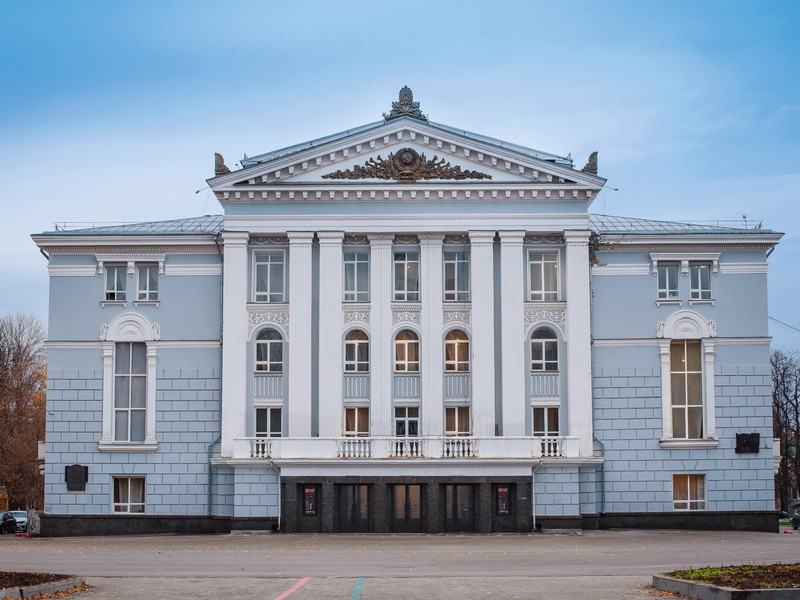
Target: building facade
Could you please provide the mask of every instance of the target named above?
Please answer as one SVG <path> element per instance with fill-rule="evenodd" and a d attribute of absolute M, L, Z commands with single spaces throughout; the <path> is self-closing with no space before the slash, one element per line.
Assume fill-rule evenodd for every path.
<path fill-rule="evenodd" d="M 761 229 L 715 227 L 590 214 L 590 205 L 606 181 L 597 175 L 597 154 L 580 170 L 569 159 L 430 122 L 406 88 L 381 121 L 245 160 L 232 172 L 217 154 L 214 177 L 207 180 L 225 214 L 173 221 L 46 232 L 32 237 L 49 258 L 50 296 L 45 536 L 70 532 L 203 531 L 270 528 L 288 532 L 480 532 L 624 526 L 775 528 L 766 285 L 768 256 L 782 235 Z"/>

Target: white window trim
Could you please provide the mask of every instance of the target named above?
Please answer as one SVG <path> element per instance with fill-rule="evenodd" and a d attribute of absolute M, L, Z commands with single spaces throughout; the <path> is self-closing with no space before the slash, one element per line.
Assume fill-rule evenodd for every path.
<path fill-rule="evenodd" d="M 344 437 L 352 438 L 353 437 L 369 437 L 371 428 L 371 412 L 368 404 L 348 404 L 344 406 L 343 415 L 342 432 Z M 347 412 L 350 410 L 355 411 L 356 419 L 355 417 L 356 431 L 347 431 Z M 358 418 L 359 409 L 367 409 L 367 415 L 366 424 L 360 422 Z M 366 426 L 366 430 L 365 430 L 358 426 Z"/>
<path fill-rule="evenodd" d="M 671 478 L 672 498 L 672 508 L 674 512 L 703 512 L 708 510 L 708 478 L 706 473 L 701 473 L 693 472 L 687 473 L 679 472 L 677 473 L 673 473 Z M 702 509 L 682 508 L 675 508 L 675 496 L 674 477 L 677 476 L 698 476 L 703 478 L 703 494 L 702 501 L 704 506 Z M 701 499 L 688 499 L 686 503 L 696 502 Z"/>
<path fill-rule="evenodd" d="M 109 452 L 153 452 L 159 448 L 155 435 L 156 415 L 156 368 L 158 341 L 160 337 L 160 327 L 156 324 L 150 324 L 146 318 L 136 313 L 124 313 L 119 315 L 108 325 L 104 325 L 101 329 L 100 334 L 103 362 L 102 436 L 98 443 L 98 450 Z M 147 377 L 146 394 L 146 419 L 145 440 L 141 442 L 122 442 L 114 440 L 113 431 L 114 407 L 114 350 L 116 342 L 142 342 L 146 344 L 146 373 Z"/>
<path fill-rule="evenodd" d="M 140 291 L 145 291 L 149 297 L 152 292 L 149 286 L 149 279 L 147 283 L 147 290 L 141 290 L 140 285 L 142 278 L 141 269 L 157 268 L 159 273 L 159 277 L 163 276 L 163 262 L 160 268 L 155 264 L 142 263 L 136 265 L 136 279 L 135 296 L 133 300 L 134 306 L 151 306 L 160 307 L 160 284 L 159 289 L 155 290 L 156 295 L 156 299 L 139 299 L 139 295 Z"/>
<path fill-rule="evenodd" d="M 531 435 L 536 436 L 534 412 L 535 409 L 542 409 L 546 410 L 544 418 L 545 429 L 547 429 L 547 425 L 548 421 L 547 414 L 550 410 L 554 409 L 558 411 L 558 431 L 554 433 L 549 431 L 544 434 L 543 437 L 560 437 L 562 429 L 561 424 L 562 412 L 560 404 L 546 401 L 539 401 L 531 404 Z"/>
<path fill-rule="evenodd" d="M 422 275 L 421 252 L 418 250 L 393 249 L 392 254 L 392 302 L 420 303 L 422 296 Z M 408 275 L 405 276 L 403 282 L 403 289 L 396 289 L 396 280 L 394 276 L 395 272 L 396 266 L 400 261 L 397 260 L 397 254 L 405 254 L 406 256 L 402 263 L 406 265 L 416 263 L 417 267 L 417 282 L 418 290 L 408 290 Z M 408 254 L 416 254 L 416 260 L 409 260 Z M 409 294 L 415 294 L 417 299 L 409 299 Z M 399 293 L 404 298 L 398 298 Z"/>
<path fill-rule="evenodd" d="M 343 293 L 343 302 L 348 304 L 359 303 L 366 304 L 370 302 L 371 295 L 370 284 L 371 267 L 370 263 L 371 259 L 369 249 L 360 246 L 359 249 L 343 249 L 342 287 Z M 359 282 L 357 265 L 363 261 L 350 261 L 343 259 L 346 254 L 351 254 L 366 257 L 367 270 L 366 279 L 366 292 L 359 292 L 358 287 Z M 355 290 L 348 290 L 346 284 L 347 280 L 346 275 L 346 265 L 354 264 L 354 275 L 353 279 L 355 286 Z M 357 299 L 358 293 L 366 293 L 366 299 Z M 356 299 L 346 299 L 347 294 L 352 294 Z"/>
<path fill-rule="evenodd" d="M 442 254 L 442 284 L 443 302 L 448 304 L 453 303 L 471 303 L 471 283 L 470 279 L 471 271 L 471 254 L 469 249 L 458 248 L 454 247 L 444 247 Z M 458 283 L 459 265 L 466 265 L 468 283 L 466 292 L 458 290 Z M 446 289 L 446 265 L 449 263 L 454 264 L 455 277 L 454 282 L 455 288 L 451 290 Z M 465 261 L 453 260 L 449 260 L 445 257 L 450 253 L 464 254 L 468 255 Z M 457 297 L 449 299 L 446 297 L 448 293 L 452 294 Z M 459 294 L 465 294 L 467 298 L 458 298 Z"/>
<path fill-rule="evenodd" d="M 272 306 L 276 305 L 287 304 L 288 300 L 289 266 L 288 253 L 286 248 L 268 248 L 270 249 L 260 248 L 252 252 L 251 291 L 251 302 L 255 304 L 262 305 L 268 304 Z M 257 258 L 260 255 L 276 254 L 281 253 L 283 258 L 282 299 L 279 301 L 272 302 L 268 300 L 257 300 L 257 269 L 258 265 Z"/>
<path fill-rule="evenodd" d="M 274 439 L 284 437 L 284 429 L 283 425 L 284 411 L 282 404 L 273 402 L 267 403 L 254 402 L 254 424 L 254 434 L 258 437 L 269 438 Z M 264 436 L 258 436 L 257 423 L 257 410 L 268 410 L 268 430 Z M 281 410 L 280 417 L 280 435 L 274 435 L 271 433 L 272 415 L 272 410 L 277 409 Z"/>
<path fill-rule="evenodd" d="M 675 311 L 665 322 L 657 325 L 657 336 L 659 340 L 661 371 L 662 413 L 662 434 L 660 444 L 663 448 L 683 449 L 718 447 L 718 438 L 715 428 L 715 348 L 716 326 L 713 321 L 706 321 L 696 312 L 688 310 Z M 704 437 L 699 439 L 675 439 L 672 435 L 672 425 L 670 345 L 672 341 L 687 339 L 700 340 L 703 359 L 703 425 Z"/>
<path fill-rule="evenodd" d="M 526 302 L 540 303 L 545 302 L 560 302 L 562 298 L 562 269 L 561 250 L 552 248 L 542 248 L 528 247 L 525 252 Z M 556 254 L 556 263 L 556 297 L 548 299 L 532 299 L 533 291 L 531 277 L 531 253 L 550 254 Z M 541 290 L 543 295 L 545 290 Z"/>
<path fill-rule="evenodd" d="M 147 514 L 147 481 L 145 475 L 112 475 L 111 496 L 111 513 L 115 515 L 128 515 L 137 516 Z M 116 488 L 116 481 L 122 479 L 128 480 L 128 503 L 118 503 L 114 501 L 114 495 Z M 130 501 L 130 479 L 139 479 L 143 480 L 142 489 L 143 493 L 142 503 Z M 133 504 L 141 504 L 143 508 L 142 512 L 131 512 L 129 507 Z M 115 510 L 118 505 L 123 506 L 127 506 L 128 510 L 122 511 Z"/>
<path fill-rule="evenodd" d="M 651 265 L 651 274 L 656 278 L 658 274 L 658 262 L 676 262 L 680 264 L 679 272 L 682 277 L 687 277 L 689 273 L 689 262 L 702 262 L 711 264 L 711 274 L 713 278 L 718 275 L 720 271 L 719 263 L 720 253 L 650 253 Z M 680 300 L 660 300 L 656 299 L 656 306 L 673 304 L 682 305 Z M 715 300 L 693 300 L 689 297 L 688 301 L 689 305 L 700 304 L 709 304 L 714 305 Z"/>

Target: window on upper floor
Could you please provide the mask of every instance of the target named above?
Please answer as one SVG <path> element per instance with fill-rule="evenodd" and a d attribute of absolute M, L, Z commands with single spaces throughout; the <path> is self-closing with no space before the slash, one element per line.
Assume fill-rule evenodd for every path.
<path fill-rule="evenodd" d="M 471 431 L 470 416 L 470 406 L 454 406 L 445 408 L 445 435 L 450 436 L 469 436 Z"/>
<path fill-rule="evenodd" d="M 256 421 L 255 433 L 256 437 L 281 437 L 282 433 L 282 407 L 262 407 L 255 409 Z"/>
<path fill-rule="evenodd" d="M 444 267 L 444 301 L 459 301 L 468 302 L 470 299 L 470 271 L 469 252 L 446 251 L 443 253 Z"/>
<path fill-rule="evenodd" d="M 127 286 L 126 267 L 121 265 L 112 265 L 105 268 L 105 300 L 109 302 L 123 302 L 127 300 L 126 290 Z"/>
<path fill-rule="evenodd" d="M 345 407 L 345 436 L 354 436 L 365 437 L 369 435 L 369 407 Z"/>
<path fill-rule="evenodd" d="M 369 255 L 367 251 L 353 251 L 355 252 L 344 251 L 344 302 L 369 302 L 370 298 L 369 289 Z"/>
<path fill-rule="evenodd" d="M 558 252 L 548 252 L 533 250 L 528 250 L 528 281 L 529 289 L 528 300 L 533 301 L 555 301 L 559 299 Z"/>
<path fill-rule="evenodd" d="M 395 436 L 400 437 L 417 437 L 419 434 L 419 406 L 401 406 L 395 408 Z"/>
<path fill-rule="evenodd" d="M 659 262 L 657 268 L 657 300 L 679 300 L 678 281 L 679 264 L 667 262 L 663 263 Z"/>
<path fill-rule="evenodd" d="M 675 511 L 706 510 L 705 485 L 705 475 L 701 474 L 673 474 L 672 480 L 673 488 L 673 506 Z"/>
<path fill-rule="evenodd" d="M 559 371 L 558 350 L 558 341 L 556 335 L 552 330 L 546 328 L 542 328 L 535 331 L 532 336 L 531 343 L 531 371 L 535 372 L 548 371 L 555 372 Z"/>
<path fill-rule="evenodd" d="M 282 250 L 258 251 L 254 256 L 255 280 L 255 289 L 254 298 L 256 302 L 279 303 L 286 302 L 286 252 Z"/>
<path fill-rule="evenodd" d="M 419 269 L 420 267 L 418 252 L 394 252 L 394 293 L 393 297 L 395 301 L 401 301 L 416 302 L 420 301 Z"/>
<path fill-rule="evenodd" d="M 260 372 L 281 373 L 284 371 L 283 358 L 283 340 L 281 335 L 278 331 L 268 328 L 259 332 L 256 339 L 256 352 L 255 371 Z"/>
<path fill-rule="evenodd" d="M 114 442 L 144 442 L 146 434 L 147 386 L 147 369 L 146 344 L 142 342 L 117 342 L 115 346 L 114 395 Z"/>
<path fill-rule="evenodd" d="M 118 513 L 138 513 L 140 514 L 145 512 L 145 477 L 113 477 L 113 512 Z"/>
<path fill-rule="evenodd" d="M 418 373 L 420 369 L 420 351 L 419 338 L 416 333 L 410 330 L 402 330 L 397 335 L 394 342 L 395 352 L 394 371 L 397 373 Z"/>
<path fill-rule="evenodd" d="M 159 301 L 159 270 L 157 265 L 143 265 L 138 267 L 137 301 Z"/>
<path fill-rule="evenodd" d="M 690 300 L 711 300 L 711 271 L 712 267 L 711 263 L 689 263 L 690 285 Z"/>
<path fill-rule="evenodd" d="M 553 437 L 559 435 L 559 406 L 534 406 L 532 409 L 532 415 L 533 435 L 537 437 Z"/>
<path fill-rule="evenodd" d="M 353 330 L 346 335 L 345 342 L 344 367 L 344 372 L 369 372 L 370 368 L 369 341 L 367 334 L 360 330 Z"/>
<path fill-rule="evenodd" d="M 470 354 L 469 341 L 465 332 L 457 329 L 449 332 L 445 338 L 445 372 L 469 372 L 470 368 Z"/>
<path fill-rule="evenodd" d="M 672 419 L 672 437 L 676 439 L 703 439 L 703 377 L 701 341 L 688 340 L 675 340 L 670 343 L 670 364 Z"/>

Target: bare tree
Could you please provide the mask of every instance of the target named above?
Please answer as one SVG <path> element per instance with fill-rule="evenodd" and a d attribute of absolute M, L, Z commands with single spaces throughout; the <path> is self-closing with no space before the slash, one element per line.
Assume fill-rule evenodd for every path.
<path fill-rule="evenodd" d="M 787 353 L 781 350 L 774 350 L 770 356 L 773 388 L 773 436 L 781 441 L 781 458 L 779 470 L 776 476 L 776 493 L 781 510 L 789 511 L 792 499 L 798 497 L 798 484 L 800 477 L 800 358 L 796 352 Z"/>
<path fill-rule="evenodd" d="M 44 440 L 46 413 L 45 391 L 46 387 L 46 364 L 44 344 L 45 336 L 43 324 L 33 316 L 22 314 L 0 316 L 0 484 L 6 487 L 9 498 L 9 506 L 13 508 L 43 508 L 43 478 L 39 472 L 38 453 L 38 440 Z"/>

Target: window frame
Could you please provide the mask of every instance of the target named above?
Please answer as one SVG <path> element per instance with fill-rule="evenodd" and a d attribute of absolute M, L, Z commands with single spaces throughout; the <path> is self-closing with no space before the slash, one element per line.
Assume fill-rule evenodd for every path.
<path fill-rule="evenodd" d="M 135 515 L 146 514 L 146 476 L 112 476 L 111 504 L 111 511 L 115 514 L 124 514 Z M 132 500 L 133 493 L 132 484 L 134 480 L 140 482 L 140 501 L 136 502 Z M 117 485 L 125 481 L 125 494 L 128 500 L 123 500 L 118 496 L 118 492 L 122 491 Z M 133 506 L 142 508 L 140 510 L 131 510 Z"/>
<path fill-rule="evenodd" d="M 128 270 L 127 265 L 115 264 L 105 265 L 105 277 L 104 302 L 123 303 L 127 302 L 127 274 Z M 111 273 L 115 274 L 111 280 Z"/>
<path fill-rule="evenodd" d="M 421 283 L 420 279 L 421 269 L 420 253 L 419 250 L 396 250 L 393 250 L 393 268 L 392 272 L 393 298 L 393 302 L 420 302 L 421 296 Z M 403 269 L 402 286 L 398 288 L 398 283 L 401 283 L 397 276 L 399 266 Z M 414 280 L 411 274 L 415 275 L 416 285 L 416 289 L 410 289 L 409 282 Z"/>
<path fill-rule="evenodd" d="M 694 512 L 707 510 L 708 503 L 707 496 L 707 481 L 706 474 L 702 473 L 673 473 L 672 478 L 672 486 L 673 510 L 677 512 Z M 685 477 L 686 487 L 686 499 L 679 499 L 675 496 L 679 491 L 677 483 Z M 694 487 L 694 497 L 692 494 Z"/>
<path fill-rule="evenodd" d="M 420 354 L 421 348 L 419 334 L 413 330 L 409 329 L 402 329 L 396 333 L 393 339 L 393 372 L 396 374 L 419 374 L 421 371 L 421 358 Z M 409 348 L 416 347 L 416 360 L 409 360 Z M 409 333 L 413 335 L 415 339 L 399 340 L 400 334 Z M 398 358 L 398 349 L 403 347 L 403 358 Z M 409 368 L 414 365 L 416 368 Z"/>
<path fill-rule="evenodd" d="M 370 433 L 370 429 L 369 406 L 345 406 L 344 411 L 343 435 L 346 437 L 369 437 Z M 354 425 L 354 429 L 348 428 L 351 421 Z M 351 413 L 353 416 L 352 422 L 348 417 Z"/>
<path fill-rule="evenodd" d="M 459 328 L 454 328 L 446 333 L 444 341 L 444 369 L 445 373 L 462 373 L 467 374 L 471 372 L 471 352 L 469 335 L 463 330 Z M 464 336 L 457 339 L 450 339 L 455 335 L 459 335 Z M 452 348 L 452 358 L 449 358 L 450 354 L 449 349 Z"/>
<path fill-rule="evenodd" d="M 345 374 L 368 374 L 370 371 L 370 342 L 369 335 L 364 331 L 360 329 L 353 329 L 346 334 L 344 341 L 343 366 L 343 370 Z M 366 359 L 360 356 L 360 351 L 362 347 L 366 347 Z M 358 335 L 362 335 L 364 339 L 354 339 Z"/>
<path fill-rule="evenodd" d="M 445 437 L 469 437 L 472 435 L 471 420 L 471 409 L 470 405 L 458 404 L 460 405 L 445 406 L 444 423 Z M 452 420 L 455 426 L 454 430 L 448 427 L 448 415 L 452 413 L 454 416 Z"/>
<path fill-rule="evenodd" d="M 137 303 L 153 302 L 154 303 L 159 301 L 159 266 L 154 264 L 143 263 L 136 265 L 137 273 L 136 300 Z M 151 278 L 151 272 L 154 272 L 155 277 Z M 142 283 L 146 285 L 142 289 Z M 143 271 L 146 272 L 143 278 Z M 156 285 L 152 287 L 153 282 Z"/>
<path fill-rule="evenodd" d="M 281 332 L 272 327 L 265 327 L 256 334 L 255 344 L 254 371 L 255 374 L 283 374 L 285 370 L 285 341 Z M 273 347 L 279 348 L 280 356 L 280 360 L 272 361 Z M 266 347 L 265 355 L 267 360 L 259 360 L 260 350 L 261 347 Z M 272 338 L 268 339 L 260 337 L 271 333 L 276 335 L 277 339 Z M 276 365 L 279 368 L 271 368 Z"/>
<path fill-rule="evenodd" d="M 395 405 L 393 421 L 394 426 L 393 431 L 393 437 L 402 438 L 410 438 L 415 439 L 421 436 L 420 424 L 421 426 L 420 405 Z M 404 424 L 405 433 L 401 434 L 398 433 L 398 423 Z M 411 424 L 415 424 L 416 428 L 415 434 L 410 434 Z M 414 416 L 408 412 L 413 410 L 417 412 Z M 403 411 L 401 415 L 398 414 L 399 411 Z"/>
<path fill-rule="evenodd" d="M 711 281 L 713 267 L 711 262 L 699 261 L 690 261 L 689 266 L 690 292 L 689 300 L 693 303 L 705 302 L 709 302 L 713 301 Z M 700 274 L 705 270 L 705 282 L 702 282 L 703 278 Z"/>
<path fill-rule="evenodd" d="M 370 302 L 370 254 L 369 249 L 362 249 L 356 250 L 343 249 L 343 302 L 366 303 Z M 348 289 L 348 270 L 352 270 L 352 280 L 354 289 Z M 359 277 L 359 265 L 366 265 L 366 273 Z M 347 257 L 352 255 L 352 259 Z M 360 289 L 363 285 L 364 289 Z"/>
<path fill-rule="evenodd" d="M 528 248 L 526 254 L 527 301 L 534 302 L 552 302 L 561 300 L 561 252 L 557 249 L 552 249 Z M 554 265 L 554 279 L 555 289 L 548 289 L 546 284 L 547 280 L 545 269 L 548 264 Z M 540 290 L 535 290 L 533 286 L 534 282 L 534 265 L 540 265 L 539 269 L 539 275 L 542 285 Z M 534 254 L 541 255 L 542 261 L 535 261 L 531 259 Z M 548 256 L 552 256 L 555 260 L 544 260 Z"/>
<path fill-rule="evenodd" d="M 288 288 L 288 253 L 286 249 L 280 248 L 273 249 L 259 249 L 253 251 L 252 284 L 252 293 L 251 298 L 254 303 L 267 304 L 282 304 L 288 302 L 287 286 Z M 272 281 L 272 265 L 281 265 L 280 287 L 281 291 L 274 291 L 271 289 Z M 265 267 L 267 272 L 265 280 L 267 286 L 267 290 L 259 292 L 259 267 Z M 281 261 L 276 261 L 260 262 L 259 259 L 264 257 L 280 257 Z"/>
<path fill-rule="evenodd" d="M 469 249 L 462 249 L 451 248 L 443 250 L 443 302 L 470 302 L 470 267 L 471 269 L 470 260 L 471 258 Z M 452 265 L 453 274 L 452 280 L 448 280 L 448 265 Z M 464 283 L 465 278 L 466 289 L 459 289 L 459 282 Z M 453 281 L 451 286 L 449 286 L 449 281 Z M 459 277 L 460 273 L 464 279 Z"/>
<path fill-rule="evenodd" d="M 531 407 L 531 426 L 532 436 L 537 437 L 560 437 L 560 405 L 554 404 L 536 404 Z M 542 411 L 542 418 L 543 428 L 537 430 L 536 423 L 536 411 Z M 553 412 L 556 425 L 555 431 L 550 428 L 550 417 Z"/>
<path fill-rule="evenodd" d="M 541 327 L 533 331 L 530 338 L 530 374 L 548 373 L 557 375 L 560 371 L 559 341 L 556 333 L 548 327 Z M 555 351 L 555 358 L 548 358 L 548 349 Z M 534 358 L 537 355 L 535 348 L 540 349 L 541 359 Z M 536 338 L 537 334 L 548 334 L 553 337 L 542 337 Z M 554 364 L 555 368 L 547 368 L 553 366 Z"/>
<path fill-rule="evenodd" d="M 670 340 L 670 370 L 672 425 L 672 439 L 691 440 L 704 440 L 704 405 L 702 351 L 702 341 L 693 339 Z M 676 432 L 676 423 L 683 423 L 683 431 Z M 692 360 L 690 355 L 696 353 L 696 365 L 689 365 Z M 699 435 L 690 435 L 692 429 L 699 429 Z M 681 414 L 683 419 L 676 419 L 676 414 Z M 681 398 L 684 402 L 675 402 Z M 699 428 L 697 420 L 699 414 Z M 684 365 L 681 369 L 675 368 Z M 696 382 L 693 387 L 692 380 Z M 683 357 L 679 362 L 678 357 Z"/>
<path fill-rule="evenodd" d="M 254 426 L 255 437 L 260 438 L 278 438 L 283 437 L 283 406 L 256 406 L 254 414 L 255 419 Z M 265 415 L 266 429 L 262 430 L 259 426 L 259 414 L 262 410 Z M 277 423 L 277 431 L 274 431 L 274 424 Z"/>
<path fill-rule="evenodd" d="M 147 399 L 147 348 L 145 342 L 135 341 L 117 341 L 114 345 L 114 381 L 113 418 L 113 436 L 114 442 L 131 443 L 144 443 L 146 435 Z M 141 439 L 133 439 L 134 421 L 141 419 Z M 141 363 L 138 370 L 134 371 L 135 363 L 134 350 L 139 351 Z M 121 430 L 120 417 L 125 417 L 126 424 L 124 434 Z M 123 347 L 127 348 L 127 361 L 122 361 Z M 121 398 L 123 391 L 124 387 L 126 398 Z M 133 398 L 140 394 L 142 398 Z M 143 404 L 135 407 L 134 404 Z M 139 388 L 137 394 L 135 388 Z"/>
<path fill-rule="evenodd" d="M 680 302 L 680 297 L 679 284 L 680 262 L 664 261 L 658 263 L 656 268 L 657 290 L 657 301 L 662 302 Z M 671 274 L 674 278 L 674 288 L 670 286 L 670 281 Z"/>

